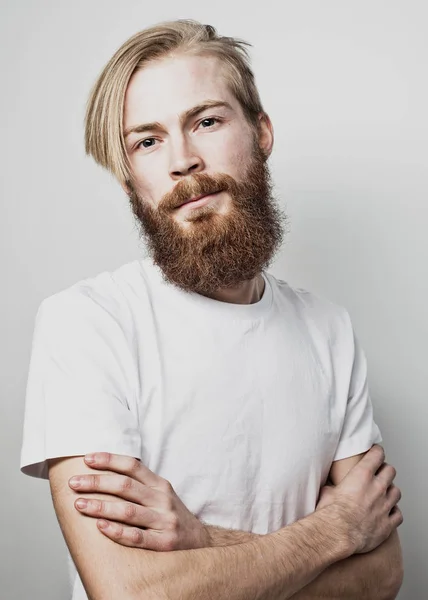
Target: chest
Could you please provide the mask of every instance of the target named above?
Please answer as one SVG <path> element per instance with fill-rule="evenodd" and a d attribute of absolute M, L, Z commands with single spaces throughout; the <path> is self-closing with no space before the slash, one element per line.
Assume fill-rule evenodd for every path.
<path fill-rule="evenodd" d="M 329 362 L 324 360 L 310 338 L 304 338 L 290 327 L 276 327 L 263 322 L 229 324 L 227 328 L 200 321 L 197 325 L 190 320 L 171 323 L 164 319 L 146 333 L 139 360 L 141 386 L 139 407 L 144 461 L 150 469 L 169 480 L 179 495 L 193 504 L 194 512 L 203 511 L 207 498 L 212 504 L 236 506 L 246 501 L 265 502 L 270 505 L 298 496 L 310 484 L 317 493 L 320 481 L 326 477 L 340 434 L 341 417 L 335 403 L 337 393 Z"/>

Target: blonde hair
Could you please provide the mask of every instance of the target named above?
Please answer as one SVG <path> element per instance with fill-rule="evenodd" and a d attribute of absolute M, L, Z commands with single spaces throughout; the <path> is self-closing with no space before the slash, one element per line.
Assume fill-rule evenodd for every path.
<path fill-rule="evenodd" d="M 238 38 L 219 36 L 215 28 L 192 20 L 179 20 L 165 22 L 139 32 L 133 36 L 120 47 L 107 64 L 93 87 L 88 101 L 85 120 L 85 150 L 98 163 L 113 173 L 122 184 L 132 179 L 131 170 L 125 146 L 123 130 L 123 114 L 125 93 L 130 79 L 135 71 L 142 68 L 147 62 L 180 52 L 219 57 L 226 68 L 226 75 L 231 91 L 239 102 L 250 125 L 256 129 L 258 122 L 257 116 L 263 109 L 245 46 L 252 45 Z"/>

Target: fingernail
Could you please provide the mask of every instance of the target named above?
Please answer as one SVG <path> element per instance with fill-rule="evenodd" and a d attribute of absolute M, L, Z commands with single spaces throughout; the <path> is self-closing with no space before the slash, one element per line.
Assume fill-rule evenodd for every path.
<path fill-rule="evenodd" d="M 89 454 L 85 455 L 85 462 L 88 463 L 93 463 L 95 462 L 95 458 L 94 454 Z"/>
<path fill-rule="evenodd" d="M 104 529 L 108 527 L 108 522 L 104 520 L 98 520 L 98 526 L 102 529 Z"/>
<path fill-rule="evenodd" d="M 87 507 L 88 503 L 88 501 L 84 499 L 78 499 L 75 504 L 79 509 L 83 509 Z"/>
<path fill-rule="evenodd" d="M 78 477 L 72 477 L 69 482 L 69 485 L 72 487 L 79 487 L 80 485 L 80 478 Z"/>

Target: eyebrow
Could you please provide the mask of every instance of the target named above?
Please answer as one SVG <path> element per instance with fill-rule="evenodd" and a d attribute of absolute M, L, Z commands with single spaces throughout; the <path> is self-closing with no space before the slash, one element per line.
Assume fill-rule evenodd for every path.
<path fill-rule="evenodd" d="M 181 114 L 179 118 L 182 125 L 191 118 L 196 116 L 200 113 L 211 108 L 227 108 L 233 110 L 231 105 L 226 101 L 208 100 L 193 107 Z M 165 132 L 165 129 L 158 121 L 132 126 L 128 128 L 124 131 L 124 136 L 125 138 L 133 133 L 142 133 L 148 131 L 160 131 Z"/>

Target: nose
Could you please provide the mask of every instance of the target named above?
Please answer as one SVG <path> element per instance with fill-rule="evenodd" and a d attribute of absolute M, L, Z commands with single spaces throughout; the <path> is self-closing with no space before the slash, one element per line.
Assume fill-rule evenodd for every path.
<path fill-rule="evenodd" d="M 191 174 L 202 171 L 205 167 L 202 157 L 199 154 L 184 136 L 181 140 L 175 142 L 171 150 L 170 165 L 169 171 L 172 179 L 178 180 Z"/>

